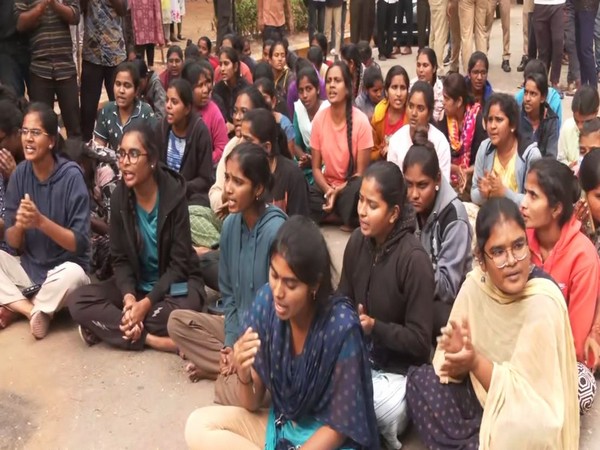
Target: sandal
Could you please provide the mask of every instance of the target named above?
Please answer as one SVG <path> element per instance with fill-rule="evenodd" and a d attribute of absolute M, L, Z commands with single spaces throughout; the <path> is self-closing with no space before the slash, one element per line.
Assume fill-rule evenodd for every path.
<path fill-rule="evenodd" d="M 17 319 L 17 314 L 4 306 L 0 306 L 0 329 L 5 329 Z"/>

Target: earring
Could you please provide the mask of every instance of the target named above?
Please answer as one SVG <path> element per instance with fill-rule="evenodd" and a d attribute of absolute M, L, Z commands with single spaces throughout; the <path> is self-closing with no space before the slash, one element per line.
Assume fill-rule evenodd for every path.
<path fill-rule="evenodd" d="M 486 281 L 486 278 L 484 273 L 481 277 L 480 281 L 483 283 L 487 282 Z"/>
<path fill-rule="evenodd" d="M 154 169 L 155 167 L 155 166 L 153 163 L 151 166 L 151 169 Z"/>
<path fill-rule="evenodd" d="M 314 302 L 316 299 L 316 295 L 317 291 L 315 290 L 312 291 L 312 296 Z"/>
<path fill-rule="evenodd" d="M 435 188 L 436 193 L 438 190 L 439 192 L 439 187 L 440 189 L 439 185 L 436 185 Z"/>

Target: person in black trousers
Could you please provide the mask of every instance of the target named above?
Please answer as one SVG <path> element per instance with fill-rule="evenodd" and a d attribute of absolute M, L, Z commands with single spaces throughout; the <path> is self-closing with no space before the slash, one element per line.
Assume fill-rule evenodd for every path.
<path fill-rule="evenodd" d="M 172 311 L 179 309 L 201 310 L 206 296 L 197 257 L 192 245 L 184 179 L 158 162 L 159 142 L 151 128 L 144 123 L 130 126 L 124 135 L 117 155 L 122 178 L 111 196 L 110 248 L 115 276 L 105 282 L 92 284 L 76 290 L 68 296 L 67 301 L 72 318 L 80 325 L 80 336 L 90 346 L 102 341 L 117 348 L 128 350 L 142 350 L 146 345 L 158 350 L 176 352 L 176 346 L 168 335 L 167 322 Z"/>
<path fill-rule="evenodd" d="M 430 27 L 430 9 L 429 5 L 428 0 L 417 0 L 417 22 L 418 40 L 418 44 L 419 50 L 429 45 L 429 35 L 428 31 Z"/>
<path fill-rule="evenodd" d="M 377 34 L 379 54 L 379 60 L 394 59 L 392 55 L 393 47 L 393 34 L 398 8 L 397 0 L 377 0 Z"/>
<path fill-rule="evenodd" d="M 372 37 L 375 21 L 375 2 L 372 0 L 353 0 L 350 4 L 350 18 L 351 38 L 351 42 L 355 44 L 362 40 L 370 42 Z"/>
<path fill-rule="evenodd" d="M 599 84 L 596 72 L 596 68 L 594 50 L 594 41 L 593 43 L 595 21 L 599 5 L 599 0 L 575 0 L 575 14 L 576 46 L 580 66 L 581 84 L 589 84 L 595 87 Z"/>

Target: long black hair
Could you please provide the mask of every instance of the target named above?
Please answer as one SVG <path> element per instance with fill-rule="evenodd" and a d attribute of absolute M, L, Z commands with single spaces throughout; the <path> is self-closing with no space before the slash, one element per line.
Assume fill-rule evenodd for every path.
<path fill-rule="evenodd" d="M 271 172 L 267 153 L 260 145 L 249 142 L 243 142 L 234 148 L 232 152 L 227 156 L 225 162 L 236 159 L 244 176 L 250 180 L 253 188 L 263 186 L 263 197 L 266 192 L 272 191 L 274 181 Z M 262 198 L 258 198 L 256 202 L 263 202 Z"/>
<path fill-rule="evenodd" d="M 269 157 L 273 158 L 280 154 L 291 160 L 292 158 L 287 143 L 287 138 L 280 125 L 276 121 L 272 112 L 263 108 L 259 108 L 248 111 L 244 116 L 243 121 L 248 121 L 250 124 L 250 128 L 252 135 L 259 139 L 261 143 L 265 143 L 269 142 L 271 145 L 271 151 Z"/>
<path fill-rule="evenodd" d="M 354 174 L 355 168 L 355 160 L 352 145 L 353 119 L 352 115 L 353 111 L 352 78 L 348 67 L 346 63 L 342 61 L 335 61 L 328 69 L 326 73 L 326 80 L 332 68 L 337 67 L 340 69 L 347 93 L 345 109 L 346 113 L 347 139 L 348 150 L 350 158 L 346 176 L 349 178 Z"/>
<path fill-rule="evenodd" d="M 362 72 L 362 61 L 358 47 L 356 44 L 351 43 L 343 45 L 340 51 L 341 56 L 343 60 L 348 61 L 352 61 L 354 66 L 354 73 L 351 78 L 353 81 L 353 88 L 349 91 L 353 93 L 353 98 L 357 97 L 359 93 L 360 83 Z"/>
<path fill-rule="evenodd" d="M 477 215 L 475 227 L 476 241 L 477 248 L 480 258 L 484 253 L 486 244 L 490 237 L 494 227 L 503 221 L 511 221 L 515 223 L 524 231 L 527 229 L 522 215 L 516 203 L 505 197 L 492 197 L 483 204 Z"/>
<path fill-rule="evenodd" d="M 277 254 L 283 258 L 299 281 L 314 289 L 314 299 L 318 309 L 325 308 L 333 292 L 332 275 L 332 264 L 330 254 L 324 238 L 318 226 L 310 219 L 301 215 L 295 215 L 290 218 L 280 227 L 270 249 L 270 258 Z"/>

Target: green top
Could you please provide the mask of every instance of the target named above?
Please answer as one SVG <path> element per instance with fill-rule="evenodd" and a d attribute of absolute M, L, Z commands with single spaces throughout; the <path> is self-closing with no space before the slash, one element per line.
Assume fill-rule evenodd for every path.
<path fill-rule="evenodd" d="M 136 215 L 142 240 L 142 247 L 139 254 L 139 261 L 142 275 L 137 286 L 138 290 L 146 293 L 151 291 L 159 278 L 158 249 L 157 244 L 158 240 L 157 233 L 158 217 L 159 197 L 157 193 L 156 202 L 152 211 L 148 213 L 136 203 Z"/>

